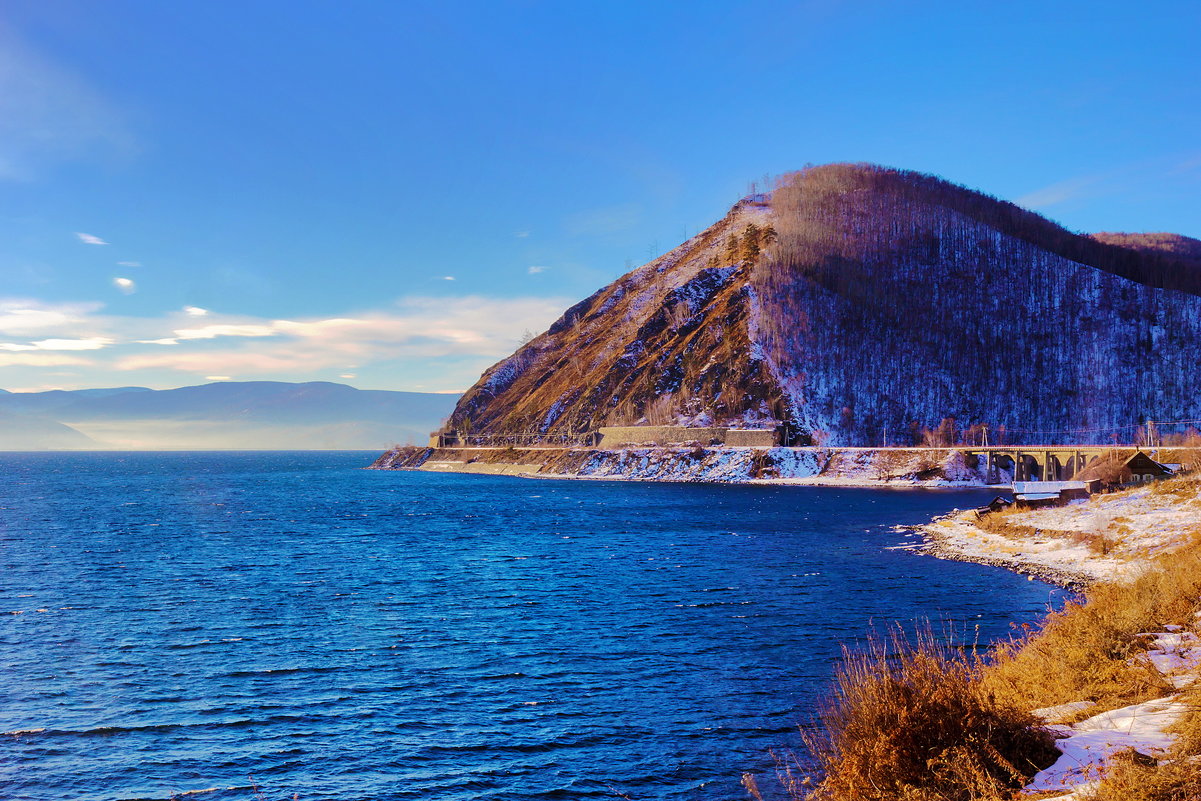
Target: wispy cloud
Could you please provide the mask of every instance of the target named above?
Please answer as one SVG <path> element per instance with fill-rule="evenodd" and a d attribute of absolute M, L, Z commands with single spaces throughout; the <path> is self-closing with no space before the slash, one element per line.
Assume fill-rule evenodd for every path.
<path fill-rule="evenodd" d="M 277 327 L 278 323 L 270 324 L 213 324 L 199 328 L 185 329 L 179 329 L 174 332 L 176 340 L 193 340 L 214 339 L 220 337 L 265 337 L 277 335 L 280 331 Z"/>
<path fill-rule="evenodd" d="M 67 356 L 53 353 L 31 352 L 22 352 L 20 353 L 0 353 L 0 366 L 43 367 L 84 366 L 95 364 L 92 360 L 71 356 Z"/>
<path fill-rule="evenodd" d="M 17 298 L 0 299 L 0 334 L 11 336 L 24 336 L 57 331 L 68 331 L 80 325 L 101 308 L 102 304 L 96 303 L 45 303 L 36 300 Z"/>
<path fill-rule="evenodd" d="M 440 280 L 449 281 L 453 281 L 458 280 L 453 276 L 448 276 L 450 275 L 446 276 L 442 276 Z"/>
<path fill-rule="evenodd" d="M 76 232 L 76 237 L 83 243 L 93 245 L 108 245 L 109 243 L 101 238 L 91 234 L 80 232 Z"/>
<path fill-rule="evenodd" d="M 1181 174 L 1190 173 L 1201 170 L 1201 153 L 1197 153 L 1185 158 L 1176 164 L 1173 170 L 1173 174 Z"/>
<path fill-rule="evenodd" d="M 192 306 L 186 306 L 182 309 L 188 316 L 195 317 L 203 317 L 209 314 L 208 310 L 200 307 Z"/>
<path fill-rule="evenodd" d="M 98 90 L 81 77 L 44 56 L 25 43 L 9 27 L 0 27 L 0 180 L 21 181 L 35 180 L 47 168 L 56 164 L 84 159 L 107 159 L 127 157 L 133 150 L 133 141 L 114 109 Z"/>
<path fill-rule="evenodd" d="M 517 238 L 528 238 L 531 232 L 527 230 L 523 230 L 521 231 L 516 231 L 513 235 Z"/>
<path fill-rule="evenodd" d="M 112 344 L 113 340 L 106 337 L 90 337 L 81 339 L 66 339 L 54 338 L 35 341 L 27 343 L 0 343 L 0 350 L 13 351 L 30 351 L 34 350 L 59 351 L 97 350 Z"/>
<path fill-rule="evenodd" d="M 118 261 L 117 265 L 121 266 L 130 267 L 139 267 L 143 266 L 140 262 L 134 261 Z"/>
<path fill-rule="evenodd" d="M 1135 192 L 1169 181 L 1191 178 L 1191 173 L 1201 166 L 1201 153 L 1150 158 L 1117 166 L 1112 169 L 1081 175 L 1058 181 L 1020 196 L 1014 202 L 1021 206 L 1032 209 L 1041 209 L 1073 201 L 1080 201 Z"/>
<path fill-rule="evenodd" d="M 1030 209 L 1041 209 L 1085 196 L 1094 187 L 1100 182 L 1103 176 L 1086 176 L 1057 182 L 1033 191 L 1019 197 L 1014 201 L 1017 205 Z"/>
<path fill-rule="evenodd" d="M 529 266 L 527 270 L 528 274 L 533 275 L 541 273 L 549 269 L 545 266 L 537 265 Z"/>
<path fill-rule="evenodd" d="M 113 285 L 119 290 L 125 294 L 131 294 L 136 291 L 136 285 L 134 281 L 126 277 L 117 277 L 113 279 Z"/>
<path fill-rule="evenodd" d="M 64 382 L 39 369 L 79 367 L 81 372 L 67 379 L 77 386 L 107 386 L 134 380 L 147 385 L 172 385 L 166 374 L 186 374 L 189 380 L 205 376 L 235 376 L 240 380 L 274 377 L 289 380 L 311 379 L 319 374 L 361 377 L 384 369 L 406 381 L 419 374 L 441 389 L 468 384 L 489 364 L 508 354 L 524 330 L 543 330 L 572 302 L 567 298 L 500 298 L 477 296 L 409 296 L 383 308 L 335 316 L 277 319 L 223 314 L 213 311 L 197 316 L 183 307 L 152 318 L 109 314 L 101 304 L 55 304 L 26 299 L 0 299 L 0 365 L 21 366 L 36 372 L 10 375 L 7 381 L 29 385 Z"/>
<path fill-rule="evenodd" d="M 569 302 L 565 299 L 524 298 L 502 299 L 469 296 L 454 298 L 412 297 L 399 300 L 395 309 L 344 317 L 298 320 L 218 322 L 197 328 L 180 328 L 156 343 L 177 345 L 165 351 L 139 353 L 119 358 L 113 366 L 123 371 L 162 368 L 200 374 L 231 372 L 241 375 L 304 371 L 360 365 L 381 360 L 470 356 L 491 359 L 505 355 L 524 329 L 540 329 L 555 319 Z"/>

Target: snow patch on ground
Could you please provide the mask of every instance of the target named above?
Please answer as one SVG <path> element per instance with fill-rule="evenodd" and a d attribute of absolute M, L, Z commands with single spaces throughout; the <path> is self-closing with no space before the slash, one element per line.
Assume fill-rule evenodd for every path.
<path fill-rule="evenodd" d="M 482 388 L 494 394 L 498 394 L 508 388 L 522 373 L 528 365 L 530 360 L 528 355 L 523 349 L 495 367 L 485 381 Z"/>
<path fill-rule="evenodd" d="M 1176 689 L 1182 689 L 1192 683 L 1201 673 L 1201 639 L 1194 633 L 1180 630 L 1178 626 L 1169 626 L 1173 631 L 1162 633 L 1149 633 L 1142 635 L 1152 639 L 1152 648 L 1137 657 L 1152 664 Z"/>
<path fill-rule="evenodd" d="M 930 551 L 935 555 L 1006 566 L 1025 572 L 1039 572 L 1039 568 L 1083 582 L 1120 578 L 1133 569 L 1130 563 L 1112 556 L 1101 556 L 1094 553 L 1086 542 L 1059 538 L 1048 534 L 1019 539 L 1008 535 L 984 530 L 975 525 L 976 510 L 967 510 L 938 518 L 924 527 L 923 532 L 933 543 Z"/>
<path fill-rule="evenodd" d="M 1058 739 L 1056 746 L 1063 754 L 1052 766 L 1038 773 L 1025 788 L 1027 793 L 1084 789 L 1080 786 L 1097 780 L 1103 772 L 1105 764 L 1115 753 L 1131 749 L 1150 757 L 1160 758 L 1169 750 L 1175 737 L 1164 730 L 1179 719 L 1186 710 L 1186 705 L 1173 696 L 1133 705 L 1102 713 L 1072 726 L 1048 726 Z"/>
<path fill-rule="evenodd" d="M 1150 758 L 1163 759 L 1176 738 L 1166 730 L 1186 713 L 1188 706 L 1178 695 L 1165 697 L 1104 712 L 1072 725 L 1052 725 L 1047 728 L 1057 737 L 1056 745 L 1062 755 L 1053 765 L 1035 775 L 1025 789 L 1026 794 L 1068 791 L 1052 797 L 1057 801 L 1069 801 L 1083 798 L 1102 776 L 1108 763 L 1117 753 L 1132 750 Z M 1177 625 L 1168 625 L 1165 632 L 1151 632 L 1141 635 L 1151 639 L 1153 648 L 1135 658 L 1148 660 L 1179 690 L 1195 682 L 1201 674 L 1201 638 Z M 1036 715 L 1052 724 L 1090 706 L 1092 701 L 1081 701 L 1033 711 Z"/>
<path fill-rule="evenodd" d="M 898 462 L 893 456 L 872 448 L 853 453 L 835 452 L 821 448 L 694 446 L 631 448 L 616 450 L 598 450 L 573 473 L 538 473 L 544 477 L 582 478 L 739 483 L 745 482 L 856 487 L 947 487 L 984 486 L 984 478 L 980 471 L 967 468 L 960 453 L 951 451 L 905 457 Z"/>
<path fill-rule="evenodd" d="M 1201 496 L 1194 490 L 1191 497 L 1157 491 L 1152 486 L 1109 495 L 1094 495 L 1086 502 L 1009 514 L 1004 518 L 1011 530 L 1000 532 L 989 531 L 979 525 L 980 519 L 975 510 L 954 513 L 932 521 L 922 531 L 932 543 L 931 552 L 936 555 L 1005 565 L 1019 569 L 1043 567 L 1066 574 L 1072 574 L 1085 581 L 1124 579 L 1141 570 L 1147 559 L 1187 544 L 1201 529 Z M 1010 533 L 1014 526 L 1034 530 L 1031 536 Z"/>
<path fill-rule="evenodd" d="M 759 449 L 751 448 L 663 448 L 659 447 L 597 451 L 577 472 L 562 477 L 597 479 L 651 480 L 655 481 L 741 483 L 752 479 L 758 469 L 774 470 L 776 474 L 792 478 L 815 474 L 820 468 L 815 458 L 808 454 L 799 455 L 786 448 Z M 538 477 L 548 477 L 544 472 Z"/>

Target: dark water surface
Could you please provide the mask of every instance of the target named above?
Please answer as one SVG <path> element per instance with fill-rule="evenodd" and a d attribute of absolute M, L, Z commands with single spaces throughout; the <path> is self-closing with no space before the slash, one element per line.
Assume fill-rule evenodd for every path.
<path fill-rule="evenodd" d="M 188 799 L 252 799 L 251 775 L 270 798 L 331 799 L 742 799 L 741 772 L 771 772 L 769 750 L 798 747 L 797 725 L 829 682 L 840 641 L 861 636 L 874 622 L 932 617 L 961 621 L 988 640 L 1041 613 L 1056 590 L 998 569 L 938 560 L 887 547 L 908 541 L 889 528 L 988 500 L 986 491 L 916 491 L 561 481 L 360 470 L 375 454 L 349 453 L 0 454 L 0 799 L 156 799 L 216 788 Z"/>

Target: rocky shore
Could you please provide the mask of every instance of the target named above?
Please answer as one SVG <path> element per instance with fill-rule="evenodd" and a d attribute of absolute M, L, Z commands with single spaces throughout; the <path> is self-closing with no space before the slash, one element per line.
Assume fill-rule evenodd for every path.
<path fill-rule="evenodd" d="M 555 478 L 731 483 L 776 483 L 847 486 L 944 487 L 986 486 L 987 475 L 977 458 L 954 448 L 804 448 L 707 446 L 690 444 L 686 445 L 613 448 L 439 448 L 397 447 L 383 454 L 371 465 L 371 469 L 408 469 L 432 471 L 520 475 Z"/>
<path fill-rule="evenodd" d="M 923 550 L 936 557 L 1000 566 L 1065 586 L 1081 587 L 1097 581 L 1116 581 L 1132 578 L 1156 557 L 1188 546 L 1201 529 L 1201 502 L 1179 489 L 1187 479 L 1146 485 L 1118 493 L 1098 495 L 1060 507 L 982 513 L 976 510 L 956 511 L 917 529 L 926 541 Z"/>
<path fill-rule="evenodd" d="M 1096 579 L 1090 571 L 1060 567 L 1025 558 L 1021 554 L 1005 555 L 984 553 L 970 549 L 965 549 L 961 540 L 946 533 L 946 527 L 957 522 L 964 517 L 970 517 L 975 512 L 956 512 L 937 519 L 927 526 L 909 527 L 920 533 L 926 541 L 914 551 L 946 560 L 968 562 L 1004 568 L 1040 581 L 1075 590 L 1081 590 Z"/>

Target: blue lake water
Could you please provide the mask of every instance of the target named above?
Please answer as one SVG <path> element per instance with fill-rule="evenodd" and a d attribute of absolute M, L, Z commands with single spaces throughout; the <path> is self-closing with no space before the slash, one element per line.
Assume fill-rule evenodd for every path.
<path fill-rule="evenodd" d="M 251 775 L 268 798 L 460 801 L 471 799 L 742 799 L 740 773 L 772 774 L 771 750 L 799 748 L 798 725 L 830 682 L 840 643 L 893 620 L 947 619 L 986 642 L 1041 614 L 1060 591 L 999 569 L 949 562 L 887 548 L 911 541 L 890 528 L 988 500 L 987 491 L 923 491 L 565 481 L 361 470 L 376 454 L 350 453 L 0 454 L 0 797 L 11 800 L 112 799 L 252 799 Z"/>

